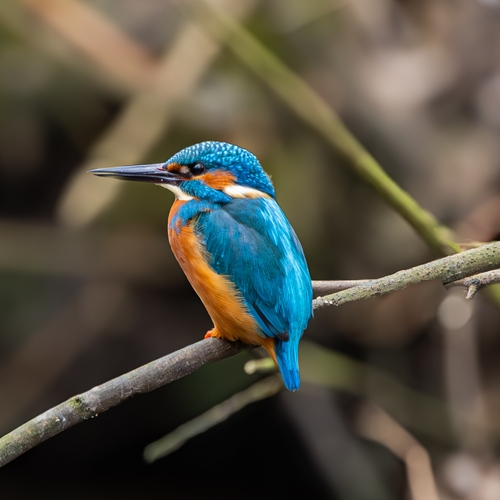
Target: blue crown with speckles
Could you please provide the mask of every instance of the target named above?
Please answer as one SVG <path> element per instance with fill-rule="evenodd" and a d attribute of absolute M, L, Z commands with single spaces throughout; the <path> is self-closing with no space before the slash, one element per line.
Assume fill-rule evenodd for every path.
<path fill-rule="evenodd" d="M 208 170 L 219 169 L 226 170 L 231 172 L 237 177 L 237 184 L 259 190 L 275 198 L 275 191 L 269 176 L 265 173 L 256 156 L 247 150 L 235 145 L 223 142 L 207 141 L 185 148 L 177 153 L 164 163 L 167 165 L 173 163 L 177 163 L 181 165 L 188 165 L 200 162 L 204 164 Z"/>

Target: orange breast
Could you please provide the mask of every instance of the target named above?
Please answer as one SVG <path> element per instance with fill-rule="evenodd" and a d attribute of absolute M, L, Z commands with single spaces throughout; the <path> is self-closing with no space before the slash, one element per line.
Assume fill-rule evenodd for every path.
<path fill-rule="evenodd" d="M 270 338 L 263 338 L 258 335 L 258 326 L 244 305 L 239 293 L 228 277 L 217 274 L 208 264 L 206 252 L 195 235 L 191 224 L 181 227 L 171 228 L 170 223 L 180 207 L 186 202 L 176 200 L 169 215 L 168 234 L 170 243 L 174 254 L 189 281 L 205 306 L 214 324 L 212 336 L 226 339 L 230 341 L 240 340 L 245 343 L 264 346 L 275 360 L 274 340 Z"/>

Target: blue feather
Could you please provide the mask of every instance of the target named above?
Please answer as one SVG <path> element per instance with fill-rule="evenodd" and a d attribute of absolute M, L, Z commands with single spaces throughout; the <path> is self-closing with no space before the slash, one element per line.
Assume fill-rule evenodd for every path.
<path fill-rule="evenodd" d="M 298 360 L 298 347 L 300 336 L 293 336 L 287 343 L 277 339 L 275 346 L 278 363 L 283 380 L 287 389 L 294 391 L 300 389 L 300 380 Z"/>
<path fill-rule="evenodd" d="M 195 219 L 195 231 L 205 244 L 209 259 L 209 264 L 218 274 L 227 275 L 240 292 L 250 312 L 262 331 L 262 336 L 276 338 L 276 354 L 285 384 L 292 391 L 300 386 L 298 364 L 298 343 L 312 315 L 312 292 L 310 276 L 301 246 L 291 226 L 277 203 L 271 198 L 252 199 L 236 199 L 210 212 L 200 213 Z"/>

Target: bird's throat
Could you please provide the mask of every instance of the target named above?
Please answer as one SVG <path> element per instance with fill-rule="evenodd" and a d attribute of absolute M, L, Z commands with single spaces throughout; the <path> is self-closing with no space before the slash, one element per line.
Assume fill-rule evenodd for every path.
<path fill-rule="evenodd" d="M 172 192 L 173 192 L 177 200 L 184 201 L 189 201 L 194 199 L 194 197 L 187 194 L 183 191 L 179 188 L 181 187 L 170 184 L 157 184 L 157 185 L 167 189 Z"/>

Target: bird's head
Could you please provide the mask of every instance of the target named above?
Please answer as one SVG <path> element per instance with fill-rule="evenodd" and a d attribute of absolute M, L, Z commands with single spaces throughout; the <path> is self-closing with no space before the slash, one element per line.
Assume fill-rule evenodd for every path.
<path fill-rule="evenodd" d="M 179 200 L 188 200 L 193 198 L 218 203 L 228 203 L 234 198 L 275 197 L 275 191 L 271 181 L 254 155 L 245 149 L 228 143 L 207 141 L 194 145 L 181 150 L 164 163 L 107 168 L 91 170 L 95 175 L 130 180 L 151 182 L 171 190 Z"/>

